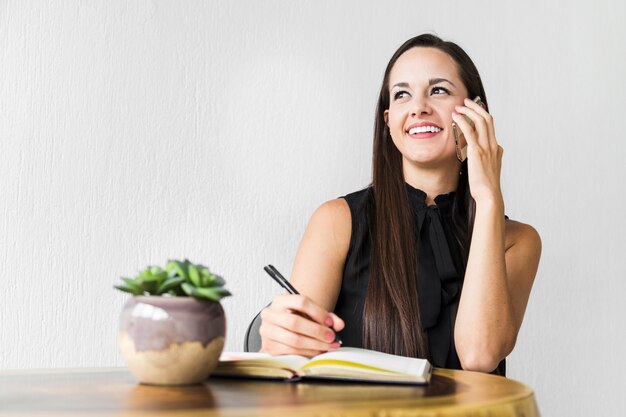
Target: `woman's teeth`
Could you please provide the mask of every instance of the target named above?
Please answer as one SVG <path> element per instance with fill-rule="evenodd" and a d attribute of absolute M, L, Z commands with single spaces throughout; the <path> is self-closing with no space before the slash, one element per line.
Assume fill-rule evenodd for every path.
<path fill-rule="evenodd" d="M 439 132 L 443 129 L 433 126 L 422 126 L 420 127 L 416 127 L 412 128 L 409 130 L 409 134 L 416 134 L 429 132 L 434 133 Z"/>

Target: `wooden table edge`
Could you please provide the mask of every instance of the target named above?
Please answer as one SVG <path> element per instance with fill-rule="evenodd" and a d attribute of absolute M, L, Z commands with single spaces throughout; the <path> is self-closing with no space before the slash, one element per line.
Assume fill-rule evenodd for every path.
<path fill-rule="evenodd" d="M 223 416 L 236 417 L 265 415 L 275 417 L 298 417 L 328 415 L 335 417 L 369 417 L 380 414 L 398 417 L 418 417 L 423 416 L 454 417 L 468 414 L 474 417 L 491 416 L 513 417 L 521 415 L 531 417 L 539 416 L 533 390 L 521 382 L 503 377 L 473 372 L 434 368 L 434 375 L 451 378 L 460 383 L 471 384 L 477 378 L 481 379 L 492 378 L 494 384 L 499 385 L 505 380 L 508 387 L 515 387 L 516 391 L 495 399 L 486 397 L 482 398 L 480 403 L 476 403 L 476 398 L 464 398 L 463 393 L 457 396 L 457 404 L 444 404 L 452 395 L 435 398 L 416 408 L 413 400 L 393 400 L 381 399 L 357 404 L 336 402 L 324 403 L 322 410 L 319 405 L 281 406 L 264 409 L 260 414 L 247 408 L 230 408 L 226 410 L 203 410 L 199 409 L 183 410 L 147 410 L 117 411 L 114 415 L 125 416 L 145 416 L 149 415 L 164 416 L 174 415 L 183 417 L 208 416 Z M 68 374 L 111 373 L 115 374 L 130 373 L 127 367 L 106 367 L 102 368 L 65 368 L 0 370 L 0 376 L 14 376 Z M 46 413 L 47 416 L 68 415 L 65 413 L 54 413 Z M 106 415 L 109 414 L 96 412 L 90 415 Z M 0 411 L 0 416 L 6 415 Z"/>

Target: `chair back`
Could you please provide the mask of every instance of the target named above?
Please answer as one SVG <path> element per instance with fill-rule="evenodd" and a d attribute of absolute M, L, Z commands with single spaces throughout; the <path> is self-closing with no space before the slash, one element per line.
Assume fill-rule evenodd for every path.
<path fill-rule="evenodd" d="M 259 352 L 262 346 L 261 337 L 259 331 L 262 321 L 260 316 L 261 312 L 259 312 L 254 318 L 247 329 L 246 334 L 244 340 L 244 352 Z"/>

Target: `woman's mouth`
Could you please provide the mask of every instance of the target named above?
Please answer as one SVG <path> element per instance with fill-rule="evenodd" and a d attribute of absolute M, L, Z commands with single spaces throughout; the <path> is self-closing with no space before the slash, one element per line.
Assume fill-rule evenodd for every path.
<path fill-rule="evenodd" d="M 424 124 L 422 125 L 414 125 L 410 126 L 407 132 L 410 137 L 416 139 L 424 139 L 431 138 L 435 136 L 440 133 L 443 129 L 435 125 L 431 124 Z"/>

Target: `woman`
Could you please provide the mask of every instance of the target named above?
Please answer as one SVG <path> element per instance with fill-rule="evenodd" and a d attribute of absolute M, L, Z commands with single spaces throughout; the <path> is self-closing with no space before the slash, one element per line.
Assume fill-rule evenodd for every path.
<path fill-rule="evenodd" d="M 338 331 L 344 346 L 357 346 L 401 355 L 429 358 L 434 366 L 505 374 L 504 359 L 514 348 L 540 258 L 541 240 L 532 226 L 506 219 L 500 183 L 502 149 L 498 144 L 481 79 L 472 61 L 460 47 L 431 35 L 421 35 L 409 40 L 396 51 L 386 69 L 376 112 L 373 160 L 373 180 L 369 188 L 323 204 L 314 213 L 307 227 L 295 260 L 291 281 L 302 295 L 279 295 L 261 314 L 262 350 L 272 354 L 298 354 L 310 356 L 338 348 L 334 333 Z M 482 98 L 483 107 L 472 99 L 477 96 Z M 454 128 L 462 132 L 455 143 Z"/>

